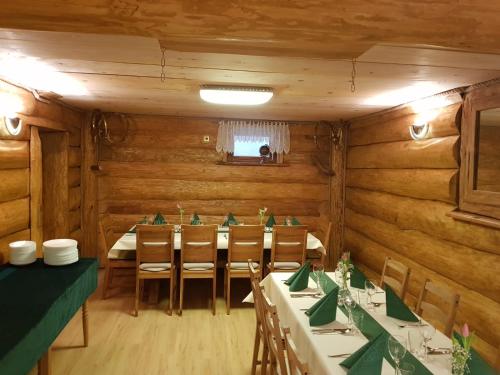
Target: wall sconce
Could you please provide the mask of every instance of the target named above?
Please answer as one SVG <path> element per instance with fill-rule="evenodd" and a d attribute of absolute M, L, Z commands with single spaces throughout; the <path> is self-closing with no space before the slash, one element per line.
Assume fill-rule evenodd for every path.
<path fill-rule="evenodd" d="M 416 140 L 420 140 L 426 137 L 427 134 L 429 129 L 429 123 L 427 122 L 423 122 L 421 123 L 416 123 L 410 126 L 409 127 L 410 134 L 413 139 Z"/>
<path fill-rule="evenodd" d="M 4 123 L 10 135 L 16 136 L 20 134 L 22 130 L 23 124 L 22 120 L 18 117 L 4 117 Z"/>

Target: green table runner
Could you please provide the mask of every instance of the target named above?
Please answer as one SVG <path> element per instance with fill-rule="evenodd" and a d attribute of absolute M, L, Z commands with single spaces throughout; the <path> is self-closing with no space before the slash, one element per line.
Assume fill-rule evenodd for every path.
<path fill-rule="evenodd" d="M 97 287 L 97 259 L 81 259 L 72 265 L 56 267 L 44 265 L 41 259 L 31 265 L 22 267 L 6 266 L 0 267 L 0 374 L 4 375 L 26 374 L 33 368 L 40 357 L 45 353 L 56 338 L 82 305 Z"/>

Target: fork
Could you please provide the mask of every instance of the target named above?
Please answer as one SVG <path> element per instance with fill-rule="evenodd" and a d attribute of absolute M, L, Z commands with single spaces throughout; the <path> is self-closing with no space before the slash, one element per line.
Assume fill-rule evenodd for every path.
<path fill-rule="evenodd" d="M 329 358 L 337 358 L 350 356 L 353 353 L 341 353 L 343 354 L 338 354 L 328 355 Z"/>

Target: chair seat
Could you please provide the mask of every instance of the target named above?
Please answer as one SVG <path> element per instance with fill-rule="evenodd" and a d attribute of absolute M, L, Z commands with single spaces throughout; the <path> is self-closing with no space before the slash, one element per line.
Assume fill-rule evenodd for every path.
<path fill-rule="evenodd" d="M 289 270 L 297 269 L 301 267 L 301 264 L 297 262 L 274 262 L 274 268 L 277 269 L 291 269 Z M 268 263 L 268 267 L 271 267 L 271 263 Z"/>
<path fill-rule="evenodd" d="M 110 249 L 108 253 L 108 259 L 112 259 L 113 260 L 117 259 L 122 260 L 122 259 L 131 260 L 135 260 L 135 250 L 126 250 Z"/>
<path fill-rule="evenodd" d="M 139 265 L 139 268 L 144 271 L 156 272 L 165 271 L 171 269 L 171 263 L 143 263 Z"/>
<path fill-rule="evenodd" d="M 214 268 L 214 263 L 206 262 L 208 263 L 183 263 L 183 268 L 187 270 L 198 271 L 202 271 L 209 270 Z"/>
<path fill-rule="evenodd" d="M 233 270 L 248 270 L 248 262 L 231 262 L 230 267 Z M 260 268 L 259 267 L 259 264 L 255 262 L 252 262 L 252 266 L 256 269 Z M 230 264 L 226 264 L 227 267 Z"/>

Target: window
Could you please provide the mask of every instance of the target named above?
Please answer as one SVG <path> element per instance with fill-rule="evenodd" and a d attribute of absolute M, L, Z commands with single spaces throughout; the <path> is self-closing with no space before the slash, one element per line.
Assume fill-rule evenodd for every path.
<path fill-rule="evenodd" d="M 234 146 L 234 151 L 233 156 L 237 157 L 241 156 L 254 157 L 261 157 L 260 148 L 263 146 L 267 146 L 269 143 L 269 138 L 267 137 L 256 140 L 246 141 L 238 139 L 238 137 L 235 137 Z"/>

